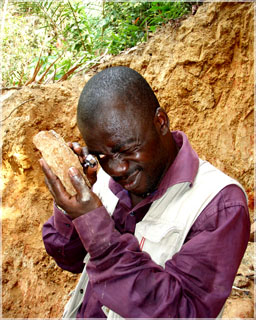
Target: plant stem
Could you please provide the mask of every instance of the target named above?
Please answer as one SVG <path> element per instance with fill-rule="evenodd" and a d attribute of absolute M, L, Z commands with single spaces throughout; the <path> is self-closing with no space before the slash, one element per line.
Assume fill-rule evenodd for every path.
<path fill-rule="evenodd" d="M 57 57 L 50 65 L 46 70 L 38 81 L 39 84 L 41 84 L 44 78 L 47 74 L 51 68 L 57 61 L 61 56 L 61 55 Z"/>
<path fill-rule="evenodd" d="M 68 3 L 72 12 L 74 19 L 78 29 L 78 31 L 80 35 L 81 42 L 84 48 L 85 52 L 89 50 L 87 49 L 82 38 L 81 30 L 80 30 L 78 22 L 76 18 L 76 16 L 73 8 L 69 0 L 68 1 Z"/>
<path fill-rule="evenodd" d="M 103 0 L 102 3 L 102 17 L 104 20 L 105 16 L 105 0 Z M 101 38 L 103 41 L 103 37 L 105 29 L 103 25 L 102 27 L 101 34 Z"/>

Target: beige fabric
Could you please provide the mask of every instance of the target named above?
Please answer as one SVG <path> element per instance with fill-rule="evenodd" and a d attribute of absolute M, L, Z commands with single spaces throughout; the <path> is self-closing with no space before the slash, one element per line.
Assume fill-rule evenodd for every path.
<path fill-rule="evenodd" d="M 87 285 L 89 280 L 88 275 L 86 271 L 86 266 L 88 262 L 90 257 L 88 253 L 84 260 L 85 265 L 83 271 L 81 275 L 78 283 L 75 289 L 69 293 L 70 298 L 64 309 L 64 311 L 62 317 L 64 319 L 69 319 L 76 318 L 77 313 L 79 308 L 83 301 Z"/>

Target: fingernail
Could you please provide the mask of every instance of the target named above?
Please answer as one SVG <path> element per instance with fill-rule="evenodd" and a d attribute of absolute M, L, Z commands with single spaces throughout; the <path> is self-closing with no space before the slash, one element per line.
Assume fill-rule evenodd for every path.
<path fill-rule="evenodd" d="M 69 172 L 71 177 L 79 175 L 78 174 L 78 169 L 74 167 L 70 167 L 72 168 L 69 168 Z"/>
<path fill-rule="evenodd" d="M 37 160 L 39 161 L 40 166 L 42 166 L 42 159 Z"/>

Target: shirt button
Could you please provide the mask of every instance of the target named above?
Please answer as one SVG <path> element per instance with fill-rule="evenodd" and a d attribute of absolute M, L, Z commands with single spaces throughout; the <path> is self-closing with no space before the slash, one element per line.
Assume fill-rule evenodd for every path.
<path fill-rule="evenodd" d="M 129 214 L 132 216 L 136 215 L 135 214 L 135 212 L 133 211 Z"/>
<path fill-rule="evenodd" d="M 70 224 L 65 223 L 66 226 L 69 227 L 70 227 Z"/>
<path fill-rule="evenodd" d="M 80 293 L 83 294 L 83 289 L 80 289 Z"/>

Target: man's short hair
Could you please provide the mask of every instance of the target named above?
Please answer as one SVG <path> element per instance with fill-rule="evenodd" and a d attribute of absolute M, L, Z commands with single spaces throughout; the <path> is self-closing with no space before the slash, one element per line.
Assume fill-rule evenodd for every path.
<path fill-rule="evenodd" d="M 113 98 L 117 98 L 121 101 L 135 111 L 137 117 L 142 116 L 144 120 L 149 117 L 153 118 L 155 111 L 159 106 L 159 103 L 152 89 L 145 79 L 137 72 L 130 68 L 122 66 L 115 67 L 111 67 L 103 70 L 92 77 L 85 85 L 82 92 L 78 103 L 77 116 L 78 125 L 84 125 L 91 126 L 97 121 L 102 113 L 107 107 L 111 105 Z"/>

